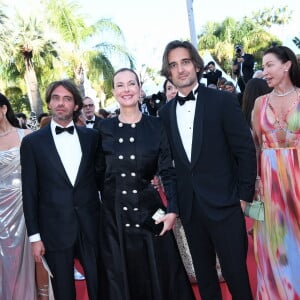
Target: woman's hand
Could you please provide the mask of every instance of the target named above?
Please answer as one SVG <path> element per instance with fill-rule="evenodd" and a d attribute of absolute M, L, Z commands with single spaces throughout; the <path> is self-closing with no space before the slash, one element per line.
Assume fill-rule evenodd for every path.
<path fill-rule="evenodd" d="M 168 213 L 166 214 L 155 222 L 157 224 L 161 223 L 162 221 L 164 224 L 163 229 L 159 235 L 159 236 L 163 236 L 166 232 L 173 229 L 175 224 L 176 218 L 177 217 L 176 213 Z"/>
<path fill-rule="evenodd" d="M 243 200 L 240 200 L 241 208 L 243 213 L 245 213 L 245 209 L 246 209 L 247 202 Z"/>
<path fill-rule="evenodd" d="M 254 199 L 260 200 L 263 199 L 263 187 L 261 178 L 258 176 L 257 176 L 255 184 L 255 194 Z"/>
<path fill-rule="evenodd" d="M 35 262 L 40 263 L 41 263 L 41 255 L 42 257 L 45 253 L 45 248 L 42 241 L 38 241 L 36 242 L 32 242 L 31 244 L 32 248 L 32 252 Z"/>
<path fill-rule="evenodd" d="M 159 177 L 158 176 L 154 176 L 154 177 L 151 181 L 151 183 L 156 190 L 160 190 L 161 188 L 163 191 L 163 186 L 161 181 Z"/>

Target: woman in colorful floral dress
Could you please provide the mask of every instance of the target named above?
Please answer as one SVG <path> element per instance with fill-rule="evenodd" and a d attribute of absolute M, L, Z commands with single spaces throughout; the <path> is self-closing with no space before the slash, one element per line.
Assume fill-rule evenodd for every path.
<path fill-rule="evenodd" d="M 257 300 L 267 300 L 300 299 L 300 87 L 300 70 L 295 55 L 289 48 L 281 46 L 268 49 L 263 56 L 264 77 L 273 91 L 266 95 L 259 97 L 255 102 L 253 117 L 253 131 L 258 151 L 259 168 L 258 173 L 258 191 L 262 196 L 265 207 L 265 222 L 256 222 L 254 232 L 255 253 L 257 262 Z"/>

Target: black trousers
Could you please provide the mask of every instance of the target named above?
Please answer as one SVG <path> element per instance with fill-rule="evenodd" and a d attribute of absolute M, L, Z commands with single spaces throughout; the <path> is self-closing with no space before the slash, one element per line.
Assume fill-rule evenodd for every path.
<path fill-rule="evenodd" d="M 97 245 L 91 245 L 81 232 L 79 234 L 77 240 L 73 247 L 57 251 L 46 251 L 45 257 L 54 277 L 51 279 L 54 293 L 55 300 L 76 300 L 76 294 L 74 276 L 74 258 L 78 258 L 83 267 L 85 275 L 89 299 L 90 300 L 99 300 L 99 286 L 100 282 L 99 273 L 99 251 Z"/>
<path fill-rule="evenodd" d="M 238 80 L 237 81 L 238 85 L 240 89 L 240 92 L 243 93 L 245 89 L 246 83 L 245 79 L 243 78 L 245 77 L 239 76 Z"/>
<path fill-rule="evenodd" d="M 208 218 L 204 213 L 199 205 L 194 200 L 194 204 L 191 217 L 189 220 L 183 222 L 189 245 L 192 257 L 200 293 L 202 300 L 220 300 L 222 299 L 220 286 L 216 269 L 216 254 L 218 255 L 223 275 L 227 284 L 233 300 L 251 300 L 252 296 L 246 263 L 248 242 L 244 216 L 240 207 L 233 209 L 233 213 L 228 217 L 220 221 L 215 221 Z"/>

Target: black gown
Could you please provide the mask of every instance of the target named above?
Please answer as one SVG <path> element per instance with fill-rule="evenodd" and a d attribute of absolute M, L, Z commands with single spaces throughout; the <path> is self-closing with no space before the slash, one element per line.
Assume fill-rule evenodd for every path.
<path fill-rule="evenodd" d="M 101 291 L 105 300 L 187 300 L 195 298 L 181 259 L 172 230 L 161 237 L 157 236 L 145 226 L 145 222 L 162 203 L 158 193 L 151 184 L 151 179 L 157 174 L 161 176 L 168 199 L 167 211 L 177 213 L 178 211 L 176 196 L 175 175 L 168 143 L 167 137 L 158 118 L 144 115 L 137 124 L 128 124 L 120 123 L 118 118 L 106 119 L 99 125 L 102 141 L 102 147 L 105 154 L 106 167 L 104 187 L 102 194 L 101 236 L 100 243 L 103 264 L 102 271 L 103 275 Z"/>

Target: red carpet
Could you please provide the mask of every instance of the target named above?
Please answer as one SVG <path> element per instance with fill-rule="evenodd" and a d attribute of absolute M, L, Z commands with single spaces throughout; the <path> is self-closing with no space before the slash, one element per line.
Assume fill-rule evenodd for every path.
<path fill-rule="evenodd" d="M 247 261 L 249 275 L 250 277 L 251 286 L 253 295 L 255 295 L 257 282 L 256 273 L 256 267 L 253 248 L 253 240 L 251 236 L 248 236 L 249 245 Z M 88 298 L 85 281 L 76 281 L 76 289 L 77 295 L 76 299 L 79 300 L 88 300 Z M 227 287 L 226 283 L 221 283 L 222 295 L 223 300 L 231 300 L 231 297 Z M 198 290 L 197 285 L 193 285 L 193 289 L 197 300 L 201 300 Z M 251 229 L 253 222 L 251 219 L 247 218 L 246 217 L 247 229 Z M 82 272 L 82 268 L 80 264 L 76 260 L 76 266 L 78 270 Z"/>

